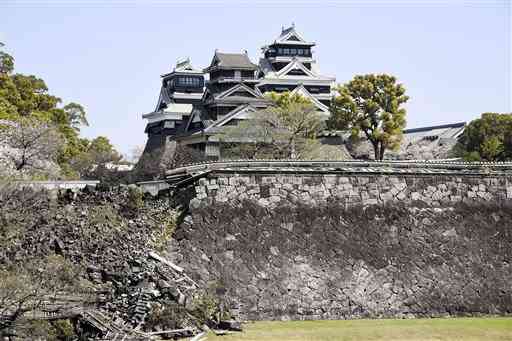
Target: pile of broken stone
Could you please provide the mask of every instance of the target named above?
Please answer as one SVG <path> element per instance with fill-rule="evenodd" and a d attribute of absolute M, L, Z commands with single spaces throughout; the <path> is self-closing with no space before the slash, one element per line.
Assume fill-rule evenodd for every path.
<path fill-rule="evenodd" d="M 81 337 L 91 340 L 155 340 L 198 335 L 207 328 L 240 330 L 240 324 L 234 321 L 200 320 L 192 312 L 194 300 L 205 291 L 188 275 L 185 270 L 155 251 L 152 246 L 162 228 L 160 218 L 173 213 L 176 209 L 169 198 L 146 198 L 142 208 L 134 215 L 117 214 L 123 211 L 129 196 L 127 187 L 100 191 L 89 188 L 77 192 L 60 192 L 56 200 L 54 196 L 35 204 L 30 214 L 19 218 L 25 222 L 25 232 L 19 241 L 0 251 L 0 263 L 15 262 L 31 258 L 44 257 L 53 253 L 60 255 L 83 268 L 82 276 L 92 284 L 92 291 L 96 298 L 92 305 L 86 298 L 80 307 L 62 305 L 61 312 L 69 311 L 69 318 L 76 320 Z M 169 329 L 154 323 L 150 327 L 147 323 L 154 308 L 164 306 L 169 301 L 181 307 L 178 328 Z M 98 215 L 98 207 L 106 212 L 99 218 L 93 219 L 93 215 Z M 7 203 L 12 208 L 10 213 L 16 214 L 16 203 Z"/>

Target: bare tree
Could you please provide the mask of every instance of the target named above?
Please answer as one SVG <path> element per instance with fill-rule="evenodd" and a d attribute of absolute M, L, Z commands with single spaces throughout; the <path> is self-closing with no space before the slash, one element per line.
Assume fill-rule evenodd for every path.
<path fill-rule="evenodd" d="M 249 119 L 241 122 L 236 126 L 224 128 L 220 138 L 224 145 L 228 144 L 227 153 L 244 158 L 249 155 L 256 158 L 290 158 L 294 159 L 307 158 L 322 153 L 313 151 L 321 146 L 314 137 L 322 130 L 324 124 L 321 116 L 315 106 L 306 99 L 299 95 L 292 95 L 288 93 L 271 96 L 276 104 L 266 109 L 254 112 Z"/>
<path fill-rule="evenodd" d="M 80 268 L 72 264 L 61 256 L 52 255 L 40 260 L 27 262 L 8 269 L 0 270 L 0 336 L 12 338 L 23 335 L 26 329 L 31 329 L 30 322 L 36 320 L 44 320 L 48 313 L 72 314 L 73 309 L 77 308 L 91 298 L 82 294 L 86 289 L 84 282 L 80 280 Z M 71 302 L 64 297 L 79 291 L 84 302 L 76 301 Z"/>
<path fill-rule="evenodd" d="M 19 171 L 33 169 L 37 170 L 47 168 L 47 161 L 55 161 L 58 152 L 62 142 L 62 139 L 56 129 L 49 124 L 45 124 L 30 118 L 24 118 L 16 122 L 4 121 L 0 122 L 0 139 L 7 148 L 4 156 L 13 163 L 16 170 Z"/>

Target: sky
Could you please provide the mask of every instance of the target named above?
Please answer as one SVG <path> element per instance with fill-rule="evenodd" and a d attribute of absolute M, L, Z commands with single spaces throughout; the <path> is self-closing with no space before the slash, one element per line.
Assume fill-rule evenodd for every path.
<path fill-rule="evenodd" d="M 272 41 L 280 34 L 282 26 L 294 25 L 305 38 L 316 42 L 314 54 L 322 74 L 335 76 L 338 83 L 347 83 L 355 74 L 386 73 L 394 75 L 405 86 L 410 99 L 406 105 L 408 128 L 473 120 L 483 112 L 512 112 L 511 6 L 510 1 L 476 0 L 381 0 L 330 0 L 326 1 L 286 0 L 221 1 L 217 0 L 110 0 L 39 0 L 0 0 L 0 40 L 6 44 L 5 49 L 15 57 L 16 72 L 36 75 L 46 81 L 50 93 L 62 98 L 63 104 L 76 101 L 86 108 L 90 125 L 81 131 L 86 137 L 107 136 L 119 150 L 128 156 L 134 148 L 146 144 L 145 123 L 141 116 L 154 110 L 161 85 L 160 75 L 171 71 L 178 57 L 190 57 L 194 66 L 201 68 L 208 66 L 216 48 L 224 52 L 240 52 L 246 49 L 253 62 L 258 62 L 262 46 Z"/>

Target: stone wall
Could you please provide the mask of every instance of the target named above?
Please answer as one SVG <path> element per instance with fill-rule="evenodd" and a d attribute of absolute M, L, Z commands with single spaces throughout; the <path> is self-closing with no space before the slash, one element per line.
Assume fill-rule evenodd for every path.
<path fill-rule="evenodd" d="M 342 318 L 459 316 L 512 313 L 512 177 L 507 175 L 371 174 L 285 174 L 259 174 L 224 172 L 212 172 L 183 190 L 188 193 L 195 191 L 195 196 L 190 202 L 189 214 L 175 232 L 171 259 L 193 272 L 195 280 L 204 285 L 219 288 L 232 312 L 242 319 L 336 319 Z"/>
<path fill-rule="evenodd" d="M 335 200 L 343 203 L 348 206 L 353 205 L 361 205 L 365 206 L 385 203 L 391 201 L 400 201 L 404 202 L 421 201 L 429 205 L 440 206 L 447 202 L 463 202 L 478 200 L 495 200 L 500 201 L 512 199 L 512 175 L 508 176 L 430 175 L 426 174 L 418 175 L 338 175 L 334 174 L 318 175 L 285 174 L 281 175 L 246 175 L 223 173 L 215 173 L 205 178 L 200 179 L 195 187 L 196 197 L 191 203 L 192 207 L 198 207 L 207 204 L 249 200 L 254 201 L 264 207 L 275 207 L 280 204 L 301 202 L 312 205 L 320 204 Z"/>

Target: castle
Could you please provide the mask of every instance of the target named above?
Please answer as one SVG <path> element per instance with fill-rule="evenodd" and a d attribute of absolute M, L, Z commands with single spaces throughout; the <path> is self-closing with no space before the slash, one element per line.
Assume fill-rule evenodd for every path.
<path fill-rule="evenodd" d="M 262 47 L 262 57 L 257 65 L 250 60 L 247 53 L 224 53 L 216 50 L 209 66 L 203 70 L 195 69 L 188 58 L 178 62 L 172 72 L 162 75 L 162 84 L 157 105 L 154 111 L 143 115 L 147 122 L 145 131 L 148 135 L 147 151 L 153 150 L 161 146 L 170 139 L 203 151 L 209 159 L 218 159 L 220 155 L 219 143 L 215 135 L 225 126 L 236 125 L 238 121 L 247 119 L 251 112 L 267 107 L 270 103 L 263 95 L 269 92 L 283 92 L 287 91 L 300 94 L 309 99 L 321 113 L 329 114 L 329 104 L 331 97 L 331 88 L 334 84 L 336 78 L 320 74 L 313 52 L 314 42 L 305 40 L 293 25 L 287 29 L 283 28 L 280 35 L 266 46 Z"/>
<path fill-rule="evenodd" d="M 269 92 L 283 92 L 288 91 L 299 94 L 307 98 L 317 107 L 319 112 L 328 116 L 335 77 L 322 75 L 313 54 L 315 42 L 306 40 L 293 25 L 287 28 L 283 27 L 279 36 L 267 45 L 262 47 L 262 55 L 258 64 L 253 63 L 246 52 L 240 53 L 227 53 L 216 51 L 209 66 L 202 70 L 193 68 L 189 58 L 178 61 L 173 71 L 162 75 L 162 84 L 155 111 L 142 115 L 148 121 L 144 132 L 149 136 L 144 153 L 149 153 L 164 146 L 170 141 L 175 141 L 201 151 L 208 159 L 217 160 L 221 155 L 218 135 L 225 126 L 235 125 L 241 120 L 248 119 L 253 112 L 268 106 L 270 102 L 264 95 Z M 404 158 L 429 159 L 446 158 L 458 135 L 462 133 L 465 123 L 452 124 L 406 130 L 400 152 L 385 156 L 396 159 Z M 327 132 L 319 137 L 322 143 L 342 145 L 346 142 L 348 134 Z M 370 158 L 369 146 L 364 146 L 363 150 L 353 150 L 357 157 Z"/>

